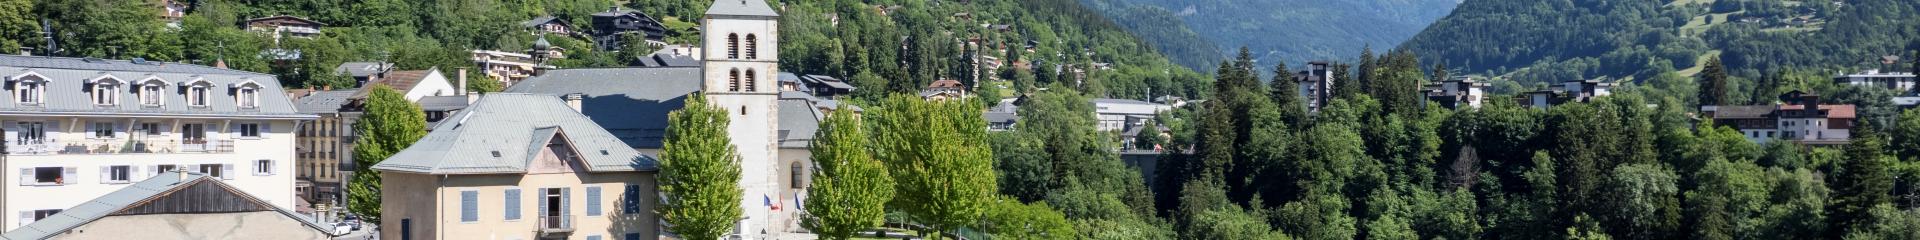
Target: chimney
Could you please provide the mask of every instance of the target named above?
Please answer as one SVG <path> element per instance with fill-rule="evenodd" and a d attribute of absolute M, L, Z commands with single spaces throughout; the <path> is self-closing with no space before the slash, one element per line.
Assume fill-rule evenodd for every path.
<path fill-rule="evenodd" d="M 32 53 L 33 48 L 31 47 L 21 47 L 20 50 L 20 56 L 32 56 L 31 51 Z"/>
<path fill-rule="evenodd" d="M 608 12 L 618 12 L 619 8 L 617 5 L 615 6 L 610 6 Z"/>
<path fill-rule="evenodd" d="M 455 71 L 457 71 L 456 76 L 458 80 L 456 82 L 458 85 L 454 86 L 456 89 L 456 93 L 466 94 L 470 94 L 467 88 L 467 67 L 460 67 Z"/>
<path fill-rule="evenodd" d="M 221 69 L 228 69 L 227 65 L 224 61 L 224 57 L 216 60 L 213 67 Z"/>
<path fill-rule="evenodd" d="M 478 99 L 480 98 L 481 94 L 477 92 L 467 92 L 466 95 L 468 104 L 471 105 L 477 102 Z"/>
<path fill-rule="evenodd" d="M 577 112 L 582 112 L 583 108 L 582 101 L 584 97 L 584 94 L 579 93 L 565 94 L 563 98 L 568 106 Z"/>

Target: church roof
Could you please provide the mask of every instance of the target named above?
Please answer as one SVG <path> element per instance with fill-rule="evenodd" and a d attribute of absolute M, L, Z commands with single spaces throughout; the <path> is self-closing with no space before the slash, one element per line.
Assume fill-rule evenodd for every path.
<path fill-rule="evenodd" d="M 704 15 L 713 16 L 719 15 L 726 16 L 754 16 L 775 17 L 780 16 L 763 0 L 719 0 L 714 2 Z"/>
<path fill-rule="evenodd" d="M 625 142 L 632 148 L 659 149 L 664 136 L 668 113 L 683 108 L 686 95 L 699 91 L 702 79 L 700 67 L 652 67 L 648 68 L 607 68 L 561 69 L 551 70 L 540 76 L 527 79 L 508 88 L 504 92 L 523 93 L 536 93 L 554 95 L 583 94 L 582 112 L 590 119 Z"/>
<path fill-rule="evenodd" d="M 414 144 L 372 167 L 379 170 L 426 174 L 504 174 L 525 173 L 530 162 L 556 134 L 563 137 L 577 153 L 587 172 L 655 171 L 659 164 L 652 156 L 646 156 L 627 146 L 618 138 L 569 106 L 557 95 L 517 93 L 496 93 L 483 96 L 472 106 L 448 118 Z"/>

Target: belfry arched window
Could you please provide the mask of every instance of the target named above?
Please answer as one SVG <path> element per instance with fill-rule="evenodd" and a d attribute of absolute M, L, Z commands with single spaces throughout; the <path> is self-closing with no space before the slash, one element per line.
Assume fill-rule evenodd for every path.
<path fill-rule="evenodd" d="M 739 36 L 736 34 L 729 34 L 727 41 L 727 59 L 739 59 L 739 46 L 740 48 Z"/>
<path fill-rule="evenodd" d="M 757 59 L 757 39 L 756 35 L 752 34 L 748 34 L 745 39 L 746 49 L 746 59 Z"/>
<path fill-rule="evenodd" d="M 729 71 L 728 88 L 728 92 L 735 92 L 740 91 L 741 86 L 741 77 L 739 69 L 733 69 Z"/>
<path fill-rule="evenodd" d="M 754 69 L 748 69 L 745 74 L 745 91 L 752 92 L 756 91 L 757 81 L 756 82 L 757 75 Z"/>

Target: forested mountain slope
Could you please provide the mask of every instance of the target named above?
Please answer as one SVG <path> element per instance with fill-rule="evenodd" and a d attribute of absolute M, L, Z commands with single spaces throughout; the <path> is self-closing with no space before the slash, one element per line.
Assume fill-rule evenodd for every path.
<path fill-rule="evenodd" d="M 1444 16 L 1457 4 L 1459 0 L 1359 0 L 1337 1 L 1311 0 L 1080 0 L 1085 4 L 1101 10 L 1174 59 L 1203 58 L 1217 59 L 1240 46 L 1250 47 L 1257 61 L 1285 60 L 1295 64 L 1313 60 L 1346 59 L 1360 55 L 1361 49 L 1369 45 L 1379 48 L 1391 47 L 1409 38 L 1432 22 Z M 1201 44 L 1192 40 L 1196 38 L 1206 39 L 1206 44 L 1221 46 L 1210 53 L 1200 52 Z M 1177 19 L 1196 36 L 1167 25 L 1168 17 Z"/>
<path fill-rule="evenodd" d="M 1720 56 L 1734 76 L 1753 78 L 1768 73 L 1792 69 L 1873 68 L 1879 56 L 1901 54 L 1920 33 L 1920 21 L 1914 21 L 1920 1 L 1900 0 L 1730 0 L 1630 1 L 1574 0 L 1550 1 L 1524 0 L 1467 0 L 1454 11 L 1399 47 L 1417 52 L 1425 62 L 1440 63 L 1468 72 L 1502 74 L 1526 68 L 1514 75 L 1523 82 L 1606 77 L 1648 76 L 1664 69 L 1692 69 L 1706 57 Z"/>

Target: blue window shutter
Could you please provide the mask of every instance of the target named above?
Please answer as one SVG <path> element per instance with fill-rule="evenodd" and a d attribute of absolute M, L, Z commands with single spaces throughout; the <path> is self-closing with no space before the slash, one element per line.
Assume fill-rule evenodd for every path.
<path fill-rule="evenodd" d="M 626 233 L 625 232 L 623 240 L 640 240 L 640 234 L 638 233 Z"/>
<path fill-rule="evenodd" d="M 586 237 L 587 240 L 602 240 L 602 236 L 598 235 L 591 235 Z"/>
<path fill-rule="evenodd" d="M 556 215 L 566 216 L 571 214 L 571 196 L 570 198 L 571 188 L 560 188 L 561 192 L 561 213 Z"/>
<path fill-rule="evenodd" d="M 461 191 L 461 222 L 473 222 L 478 220 L 477 207 L 477 191 Z"/>
<path fill-rule="evenodd" d="M 536 218 L 544 217 L 550 215 L 547 208 L 548 204 L 547 193 L 547 188 L 538 188 L 536 194 L 537 204 L 534 208 L 538 209 L 538 214 Z"/>
<path fill-rule="evenodd" d="M 520 207 L 520 189 L 506 189 L 504 194 L 505 199 L 504 203 L 504 216 L 505 220 L 517 220 L 521 218 Z"/>
<path fill-rule="evenodd" d="M 630 214 L 638 213 L 639 209 L 639 186 L 635 185 L 626 185 L 623 194 L 623 213 Z"/>
<path fill-rule="evenodd" d="M 588 186 L 586 190 L 587 211 L 586 216 L 600 216 L 601 208 L 600 195 L 601 197 L 601 188 L 596 186 Z"/>

